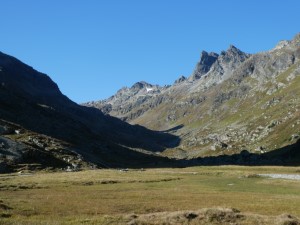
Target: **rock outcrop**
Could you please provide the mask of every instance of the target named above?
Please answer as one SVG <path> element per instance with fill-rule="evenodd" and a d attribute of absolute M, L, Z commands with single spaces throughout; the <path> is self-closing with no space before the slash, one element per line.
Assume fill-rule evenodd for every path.
<path fill-rule="evenodd" d="M 216 61 L 217 60 L 219 55 L 218 54 L 213 52 L 209 53 L 205 52 L 207 51 L 202 51 L 200 58 L 200 60 L 197 64 L 192 75 L 189 78 L 190 81 L 193 81 L 199 79 L 210 70 L 212 66 Z"/>

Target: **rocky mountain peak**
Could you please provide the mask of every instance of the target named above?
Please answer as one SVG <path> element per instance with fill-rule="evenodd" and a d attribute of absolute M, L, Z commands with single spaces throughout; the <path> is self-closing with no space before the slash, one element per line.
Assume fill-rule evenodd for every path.
<path fill-rule="evenodd" d="M 207 88 L 223 81 L 230 77 L 232 73 L 232 71 L 239 67 L 244 61 L 250 57 L 251 55 L 243 52 L 233 45 L 230 45 L 226 51 L 221 51 L 220 55 L 213 53 L 202 52 L 200 62 L 197 64 L 193 74 L 189 79 L 189 81 L 194 81 L 200 79 L 204 74 L 208 79 L 205 80 L 205 83 L 201 82 L 202 88 L 204 85 L 206 89 Z"/>
<path fill-rule="evenodd" d="M 274 49 L 271 50 L 275 51 L 273 50 L 279 50 L 289 45 L 291 42 L 286 40 L 283 40 L 281 41 L 276 45 Z"/>
<path fill-rule="evenodd" d="M 177 79 L 175 80 L 174 84 L 178 84 L 184 82 L 187 78 L 186 77 L 182 75 L 183 76 L 181 76 Z"/>
<path fill-rule="evenodd" d="M 212 64 L 218 56 L 218 54 L 214 52 L 211 52 L 209 53 L 205 51 L 202 51 L 200 58 L 200 62 L 202 65 L 206 65 L 208 66 Z"/>
<path fill-rule="evenodd" d="M 292 41 L 291 41 L 294 45 L 299 46 L 300 46 L 300 33 L 296 34 Z"/>
<path fill-rule="evenodd" d="M 296 34 L 294 38 L 291 40 L 283 40 L 279 41 L 275 47 L 268 52 L 279 51 L 282 49 L 291 49 L 289 50 L 300 47 L 300 33 L 299 33 L 297 34 Z"/>
<path fill-rule="evenodd" d="M 123 114 L 122 120 L 131 119 L 136 116 L 142 115 L 143 111 L 140 111 L 133 115 L 129 114 L 127 116 L 126 112 L 130 113 L 132 109 L 136 107 L 142 106 L 144 102 L 150 99 L 154 98 L 166 90 L 171 86 L 169 85 L 161 86 L 157 85 L 153 85 L 148 83 L 144 81 L 140 81 L 135 83 L 130 87 L 125 87 L 119 90 L 116 94 L 105 100 L 89 102 L 82 104 L 85 106 L 92 106 L 96 107 L 102 111 L 103 113 L 118 117 L 121 114 Z"/>
<path fill-rule="evenodd" d="M 222 67 L 226 67 L 228 66 L 234 68 L 240 64 L 240 63 L 245 61 L 250 55 L 250 54 L 245 53 L 236 47 L 232 45 L 230 45 L 228 49 L 226 51 L 222 51 L 219 57 L 218 58 L 218 62 Z"/>
<path fill-rule="evenodd" d="M 247 54 L 242 51 L 233 45 L 230 45 L 228 49 L 226 51 L 222 51 L 222 54 L 221 52 L 220 56 L 224 56 L 228 58 L 238 58 L 243 59 L 248 58 L 246 57 L 250 55 L 248 54 Z"/>
<path fill-rule="evenodd" d="M 154 86 L 144 81 L 139 81 L 141 82 L 137 82 L 129 89 L 134 90 L 140 90 L 146 87 L 150 87 Z"/>
<path fill-rule="evenodd" d="M 231 44 L 228 49 L 228 51 L 240 51 L 238 48 Z"/>
<path fill-rule="evenodd" d="M 211 52 L 209 53 L 205 51 L 202 51 L 200 58 L 200 60 L 197 64 L 192 75 L 190 76 L 189 80 L 192 81 L 199 79 L 203 75 L 207 73 L 210 69 L 213 64 L 217 59 L 219 55 L 217 53 Z"/>

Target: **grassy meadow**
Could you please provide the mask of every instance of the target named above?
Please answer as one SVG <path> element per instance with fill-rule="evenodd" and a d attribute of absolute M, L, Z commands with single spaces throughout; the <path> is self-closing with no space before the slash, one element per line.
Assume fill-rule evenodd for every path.
<path fill-rule="evenodd" d="M 221 166 L 217 167 L 196 167 L 176 169 L 155 169 L 122 171 L 116 170 L 93 170 L 77 172 L 36 173 L 0 174 L 0 224 L 125 224 L 130 220 L 129 216 L 161 212 L 170 212 L 186 210 L 199 210 L 205 208 L 232 208 L 237 209 L 244 213 L 251 213 L 269 216 L 277 216 L 283 214 L 290 214 L 300 218 L 300 181 L 264 178 L 257 176 L 257 174 L 264 173 L 300 174 L 300 168 L 294 167 L 253 167 L 231 166 Z"/>

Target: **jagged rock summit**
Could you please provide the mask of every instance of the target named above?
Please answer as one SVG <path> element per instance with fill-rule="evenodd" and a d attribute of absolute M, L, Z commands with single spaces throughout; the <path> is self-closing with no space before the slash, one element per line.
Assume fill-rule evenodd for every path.
<path fill-rule="evenodd" d="M 140 116 L 150 108 L 154 108 L 164 100 L 168 100 L 168 93 L 172 92 L 172 86 L 167 86 L 161 87 L 157 85 L 152 85 L 146 82 L 142 81 L 134 84 L 131 88 L 125 87 L 121 89 L 114 95 L 106 100 L 98 101 L 93 101 L 85 103 L 82 105 L 95 107 L 99 109 L 103 112 L 120 118 L 129 121 Z M 202 51 L 199 62 L 197 64 L 192 74 L 187 78 L 183 75 L 174 81 L 174 86 L 179 86 L 179 88 L 187 82 L 190 84 L 191 89 L 206 89 L 230 77 L 235 68 L 239 66 L 243 62 L 250 57 L 250 54 L 245 53 L 234 46 L 230 45 L 227 51 L 223 51 L 219 54 L 211 52 Z"/>
<path fill-rule="evenodd" d="M 189 77 L 189 81 L 194 81 L 201 78 L 201 77 L 205 75 L 209 75 L 209 73 L 214 73 L 214 76 L 218 75 L 218 78 L 222 77 L 226 78 L 230 76 L 230 72 L 247 59 L 250 55 L 243 52 L 234 46 L 230 45 L 227 51 L 222 51 L 219 56 L 219 54 L 213 52 L 209 53 L 205 52 L 204 50 L 201 54 L 200 60 L 197 64 L 195 69 L 191 76 Z"/>
<path fill-rule="evenodd" d="M 187 78 L 186 77 L 182 75 L 183 76 L 181 76 L 176 80 L 175 80 L 174 84 L 178 84 L 183 82 L 187 80 Z"/>
<path fill-rule="evenodd" d="M 197 63 L 196 68 L 195 68 L 193 73 L 189 78 L 190 81 L 193 81 L 198 79 L 202 77 L 201 76 L 205 74 L 209 71 L 211 67 L 215 62 L 217 59 L 219 55 L 218 54 L 213 52 L 209 53 L 205 52 L 207 51 L 202 51 L 200 58 L 200 61 Z"/>

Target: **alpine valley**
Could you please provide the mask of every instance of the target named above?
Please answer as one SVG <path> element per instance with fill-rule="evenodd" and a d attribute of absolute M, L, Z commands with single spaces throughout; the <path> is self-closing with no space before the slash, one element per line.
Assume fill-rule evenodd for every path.
<path fill-rule="evenodd" d="M 129 88 L 125 87 L 107 100 L 93 101 L 79 105 L 73 102 L 61 93 L 57 85 L 46 75 L 37 71 L 13 57 L 0 53 L 0 173 L 27 169 L 32 170 L 48 169 L 61 170 L 75 170 L 92 167 L 127 168 L 163 167 L 176 166 L 237 164 L 246 165 L 300 165 L 299 139 L 300 131 L 300 33 L 292 41 L 282 41 L 272 50 L 255 54 L 247 54 L 231 45 L 228 50 L 217 53 L 203 51 L 193 73 L 187 78 L 182 76 L 175 81 L 173 85 L 163 86 L 149 84 L 145 82 L 138 82 Z"/>

